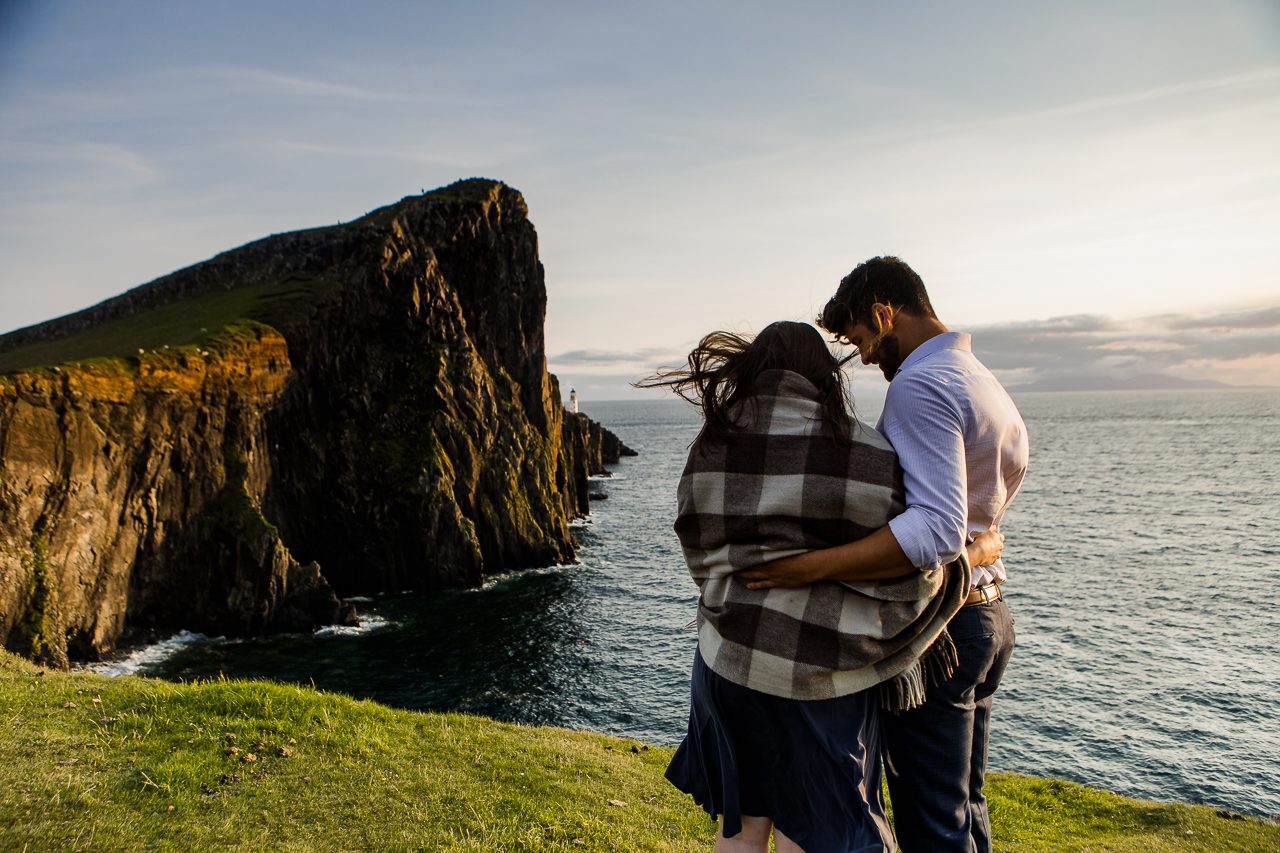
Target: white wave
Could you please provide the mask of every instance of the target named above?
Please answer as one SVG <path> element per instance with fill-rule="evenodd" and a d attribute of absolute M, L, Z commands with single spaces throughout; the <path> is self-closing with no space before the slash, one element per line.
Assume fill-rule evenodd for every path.
<path fill-rule="evenodd" d="M 487 576 L 480 587 L 461 591 L 464 592 L 482 592 L 502 584 L 533 576 L 540 576 L 560 573 L 567 569 L 579 568 L 582 563 L 559 563 L 544 567 L 505 571 Z"/>
<path fill-rule="evenodd" d="M 345 603 L 359 604 L 364 603 L 372 603 L 374 599 L 367 596 L 350 596 L 341 600 Z"/>
<path fill-rule="evenodd" d="M 366 634 L 374 631 L 393 626 L 397 624 L 379 615 L 370 613 L 359 617 L 361 623 L 355 626 L 337 625 L 326 626 L 316 630 L 313 636 L 354 636 Z"/>
<path fill-rule="evenodd" d="M 138 649 L 120 659 L 84 664 L 81 668 L 95 673 L 110 676 L 131 675 L 136 674 L 146 666 L 164 661 L 185 647 L 197 644 L 223 641 L 224 637 L 212 638 L 202 634 L 184 630 L 162 641 Z"/>
<path fill-rule="evenodd" d="M 220 645 L 236 645 L 255 638 L 228 638 L 224 636 L 212 637 L 192 631 L 184 630 L 159 642 L 139 648 L 120 658 L 98 662 L 89 662 L 76 665 L 77 670 L 91 672 L 111 677 L 137 674 L 149 666 L 163 662 L 186 647 L 199 644 Z M 365 634 L 397 624 L 377 614 L 368 614 L 360 617 L 360 624 L 355 626 L 327 626 L 314 631 L 315 636 L 345 636 Z"/>

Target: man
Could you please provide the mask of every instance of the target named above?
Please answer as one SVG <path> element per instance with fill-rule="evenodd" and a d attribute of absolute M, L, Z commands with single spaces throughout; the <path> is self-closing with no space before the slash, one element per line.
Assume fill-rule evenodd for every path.
<path fill-rule="evenodd" d="M 1008 393 L 971 352 L 969 335 L 951 332 L 936 317 L 920 277 L 897 257 L 867 260 L 846 276 L 818 319 L 818 325 L 856 347 L 864 364 L 878 364 L 890 386 L 878 428 L 896 449 L 903 469 L 907 510 L 878 531 L 854 543 L 773 562 L 743 575 L 756 588 L 800 586 L 820 579 L 851 580 L 889 569 L 930 570 L 957 558 L 970 538 L 997 527 L 1024 478 L 1029 445 L 1024 423 Z M 972 570 L 970 595 L 947 627 L 957 647 L 959 663 L 949 680 L 929 686 L 925 704 L 914 710 L 884 717 L 886 769 L 899 843 L 905 851 L 990 851 L 989 819 L 983 790 L 992 699 L 1010 657 L 1014 639 L 1012 621 L 999 586 L 1007 577 L 1000 560 Z"/>

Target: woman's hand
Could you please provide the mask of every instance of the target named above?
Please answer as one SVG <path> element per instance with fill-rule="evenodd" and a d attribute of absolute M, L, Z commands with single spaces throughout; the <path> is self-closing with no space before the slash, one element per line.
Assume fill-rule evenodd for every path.
<path fill-rule="evenodd" d="M 1004 535 L 996 530 L 988 530 L 978 536 L 965 547 L 971 565 L 977 567 L 990 565 L 1000 558 L 1004 545 Z"/>

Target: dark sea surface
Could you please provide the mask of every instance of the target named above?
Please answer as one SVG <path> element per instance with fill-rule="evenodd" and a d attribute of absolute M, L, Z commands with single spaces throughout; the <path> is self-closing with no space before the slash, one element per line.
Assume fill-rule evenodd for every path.
<path fill-rule="evenodd" d="M 1032 438 L 1032 461 L 1025 487 L 1003 522 L 1010 579 L 1006 587 L 1019 642 L 996 703 L 990 762 L 993 768 L 1070 779 L 1153 800 L 1204 802 L 1258 815 L 1280 815 L 1280 623 L 1276 607 L 1280 572 L 1280 392 L 1245 391 L 1028 393 L 1016 397 Z M 135 655 L 111 668 L 180 680 L 217 675 L 296 681 L 405 708 L 463 711 L 516 721 L 580 727 L 671 745 L 680 739 L 686 722 L 688 673 L 697 637 L 687 628 L 697 601 L 672 530 L 675 484 L 699 421 L 694 411 L 675 400 L 594 404 L 583 408 L 642 453 L 615 466 L 615 476 L 592 484 L 609 499 L 593 502 L 591 520 L 575 528 L 581 564 L 500 577 L 479 590 L 427 596 L 403 595 L 360 602 L 365 628 L 232 642 L 184 635 Z M 880 401 L 867 397 L 863 413 L 874 417 Z"/>

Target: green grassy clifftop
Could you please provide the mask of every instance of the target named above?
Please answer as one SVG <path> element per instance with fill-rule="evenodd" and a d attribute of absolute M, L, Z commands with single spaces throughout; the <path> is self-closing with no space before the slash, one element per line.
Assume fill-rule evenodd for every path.
<path fill-rule="evenodd" d="M 16 850 L 386 850 L 409 849 L 544 851 L 710 850 L 715 831 L 705 815 L 661 777 L 671 750 L 586 732 L 512 725 L 470 716 L 403 711 L 294 686 L 232 680 L 182 685 L 141 678 L 44 671 L 13 656 L 0 656 L 0 848 Z M 1280 826 L 1203 807 L 1143 802 L 1060 781 L 993 773 L 988 785 L 998 851 L 1259 851 L 1280 849 Z"/>

